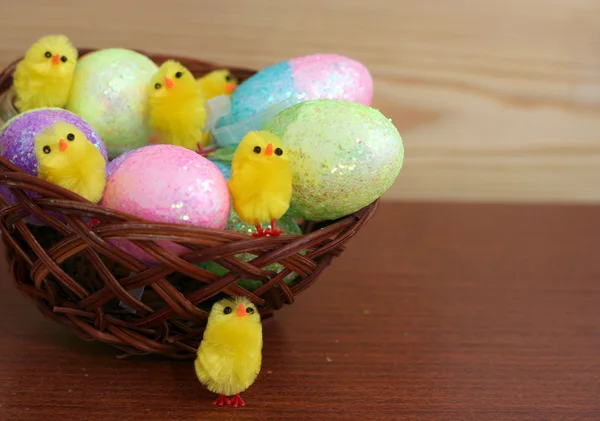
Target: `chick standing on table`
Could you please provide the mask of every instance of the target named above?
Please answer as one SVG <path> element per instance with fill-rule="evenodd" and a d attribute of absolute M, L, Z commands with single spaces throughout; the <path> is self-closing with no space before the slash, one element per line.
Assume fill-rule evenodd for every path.
<path fill-rule="evenodd" d="M 205 96 L 205 99 L 208 100 L 221 95 L 225 95 L 229 97 L 236 89 L 238 85 L 238 80 L 233 76 L 229 70 L 223 69 L 213 71 L 197 79 L 197 82 Z"/>
<path fill-rule="evenodd" d="M 67 37 L 63 35 L 50 35 L 40 39 L 28 49 L 24 57 L 17 65 L 14 74 L 14 80 L 13 84 L 16 96 L 15 106 L 21 112 L 43 107 L 55 107 L 64 108 L 67 102 L 79 53 Z"/>
<path fill-rule="evenodd" d="M 284 232 L 276 228 L 276 220 L 283 216 L 289 207 L 292 195 L 292 178 L 287 156 L 280 138 L 268 131 L 256 131 L 246 134 L 236 149 L 231 166 L 231 175 L 228 185 L 233 201 L 234 210 L 243 221 L 256 226 L 257 232 L 252 235 L 256 237 L 261 237 L 266 235 L 277 236 Z M 261 223 L 271 221 L 271 228 L 263 231 Z"/>
<path fill-rule="evenodd" d="M 262 328 L 260 316 L 255 306 L 245 297 L 223 299 L 214 304 L 210 313 L 204 335 L 197 352 L 197 356 L 194 364 L 197 378 L 212 392 L 220 395 L 213 403 L 220 406 L 227 404 L 236 407 L 246 405 L 239 394 L 253 384 L 260 371 L 262 360 Z M 226 397 L 232 395 L 232 400 Z"/>
<path fill-rule="evenodd" d="M 106 162 L 98 148 L 88 140 L 86 136 L 76 127 L 66 122 L 58 122 L 48 128 L 36 137 L 34 143 L 35 154 L 38 162 L 38 177 L 74 192 L 92 202 L 97 203 L 102 197 L 106 183 Z"/>
<path fill-rule="evenodd" d="M 193 75 L 180 62 L 173 60 L 167 60 L 161 65 L 148 86 L 148 113 L 147 118 L 148 126 L 155 136 L 154 142 L 170 144 L 184 147 L 191 150 L 200 151 L 207 144 L 208 138 L 207 134 L 203 132 L 207 120 L 204 95 L 200 89 Z"/>

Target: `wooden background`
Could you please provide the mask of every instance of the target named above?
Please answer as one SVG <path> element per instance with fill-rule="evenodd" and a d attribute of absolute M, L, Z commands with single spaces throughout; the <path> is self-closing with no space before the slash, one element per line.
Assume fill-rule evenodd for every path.
<path fill-rule="evenodd" d="M 507 201 L 600 201 L 600 0 L 301 0 L 169 0 L 80 2 L 31 0 L 9 2 L 11 7 L 3 7 L 0 31 L 0 62 L 1 66 L 21 54 L 38 36 L 60 32 L 69 35 L 77 46 L 138 48 L 159 52 L 190 55 L 230 65 L 243 65 L 259 68 L 295 56 L 320 52 L 333 52 L 348 55 L 365 63 L 374 75 L 376 89 L 374 106 L 393 119 L 404 139 L 406 151 L 405 165 L 395 185 L 385 194 L 388 199 Z"/>

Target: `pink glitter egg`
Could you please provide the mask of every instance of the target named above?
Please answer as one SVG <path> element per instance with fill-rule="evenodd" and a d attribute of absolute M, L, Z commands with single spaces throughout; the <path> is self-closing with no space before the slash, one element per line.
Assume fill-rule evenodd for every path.
<path fill-rule="evenodd" d="M 373 98 L 373 82 L 371 74 L 363 64 L 345 56 L 334 54 L 314 54 L 290 59 L 265 68 L 258 72 L 238 86 L 231 96 L 231 113 L 219 120 L 218 127 L 227 126 L 254 116 L 265 110 L 269 107 L 287 100 L 294 102 L 301 102 L 313 99 L 335 99 L 344 100 L 370 106 Z"/>
<path fill-rule="evenodd" d="M 370 73 L 362 63 L 343 56 L 331 54 L 317 54 L 292 59 L 288 61 L 298 91 L 306 94 L 305 100 L 324 98 L 335 99 L 343 99 L 369 106 L 373 97 L 373 82 Z M 328 86 L 327 91 L 323 88 Z"/>
<path fill-rule="evenodd" d="M 128 152 L 111 162 L 107 168 L 107 184 L 102 202 L 103 206 L 131 214 L 153 222 L 177 223 L 217 229 L 223 229 L 226 225 L 230 211 L 230 196 L 225 178 L 214 163 L 194 152 L 183 147 L 161 144 L 148 146 Z M 154 259 L 129 241 L 116 239 L 112 242 L 145 263 L 156 263 Z M 184 253 L 189 249 L 170 242 L 158 242 L 177 255 Z"/>

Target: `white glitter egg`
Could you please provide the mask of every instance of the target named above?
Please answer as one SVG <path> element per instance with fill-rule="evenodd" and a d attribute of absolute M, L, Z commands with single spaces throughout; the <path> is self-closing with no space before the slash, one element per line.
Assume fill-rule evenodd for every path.
<path fill-rule="evenodd" d="M 341 100 L 317 99 L 297 104 L 277 114 L 263 129 L 280 136 L 286 146 L 293 179 L 293 197 L 288 215 L 310 220 L 332 220 L 351 214 L 370 204 L 386 192 L 396 179 L 403 164 L 404 150 L 401 136 L 391 120 L 375 109 L 361 104 Z"/>
<path fill-rule="evenodd" d="M 135 51 L 119 48 L 111 48 L 88 53 L 79 60 L 75 72 L 69 99 L 66 108 L 82 117 L 92 125 L 102 138 L 107 148 L 109 157 L 113 158 L 122 153 L 149 144 L 149 135 L 145 122 L 147 86 L 152 76 L 158 69 L 157 65 L 149 58 Z"/>

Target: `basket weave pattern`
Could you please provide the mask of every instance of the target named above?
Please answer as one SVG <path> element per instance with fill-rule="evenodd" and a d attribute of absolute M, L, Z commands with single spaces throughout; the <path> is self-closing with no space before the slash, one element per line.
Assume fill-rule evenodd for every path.
<path fill-rule="evenodd" d="M 375 214 L 378 200 L 354 214 L 335 221 L 303 223 L 303 235 L 285 235 L 277 237 L 255 238 L 236 232 L 162 223 L 151 223 L 137 217 L 96 205 L 69 191 L 25 173 L 4 158 L 0 158 L 0 185 L 10 187 L 18 202 L 11 204 L 0 195 L 0 229 L 16 287 L 28 297 L 46 317 L 63 325 L 83 339 L 100 341 L 121 349 L 126 354 L 156 354 L 174 358 L 188 359 L 194 357 L 213 301 L 227 295 L 244 295 L 256 304 L 265 319 L 282 306 L 294 303 L 294 297 L 313 283 L 334 258 L 342 253 L 345 243 Z M 144 264 L 111 243 L 115 239 L 129 240 L 160 262 L 151 266 Z M 177 58 L 197 77 L 217 68 L 214 64 L 189 59 Z M 16 60 L 0 74 L 0 93 L 10 89 Z M 190 252 L 179 256 L 172 254 L 154 241 L 172 241 L 188 248 Z M 199 264 L 211 260 L 230 271 L 221 276 L 203 269 Z M 251 292 L 236 284 L 242 278 L 262 281 L 262 286 Z M 242 82 L 255 72 L 246 69 L 229 68 Z M 34 216 L 45 222 L 45 226 L 30 225 L 23 221 L 29 216 Z M 263 268 L 278 262 L 284 269 L 277 273 Z M 235 256 L 248 252 L 257 257 L 249 262 Z M 171 57 L 146 54 L 159 64 Z M 144 293 L 139 301 L 131 291 L 144 286 Z M 101 223 L 90 228 L 86 224 L 91 216 Z M 287 285 L 284 279 L 293 273 L 298 277 Z M 25 193 L 37 192 L 35 199 Z M 93 50 L 83 49 L 81 55 Z"/>

